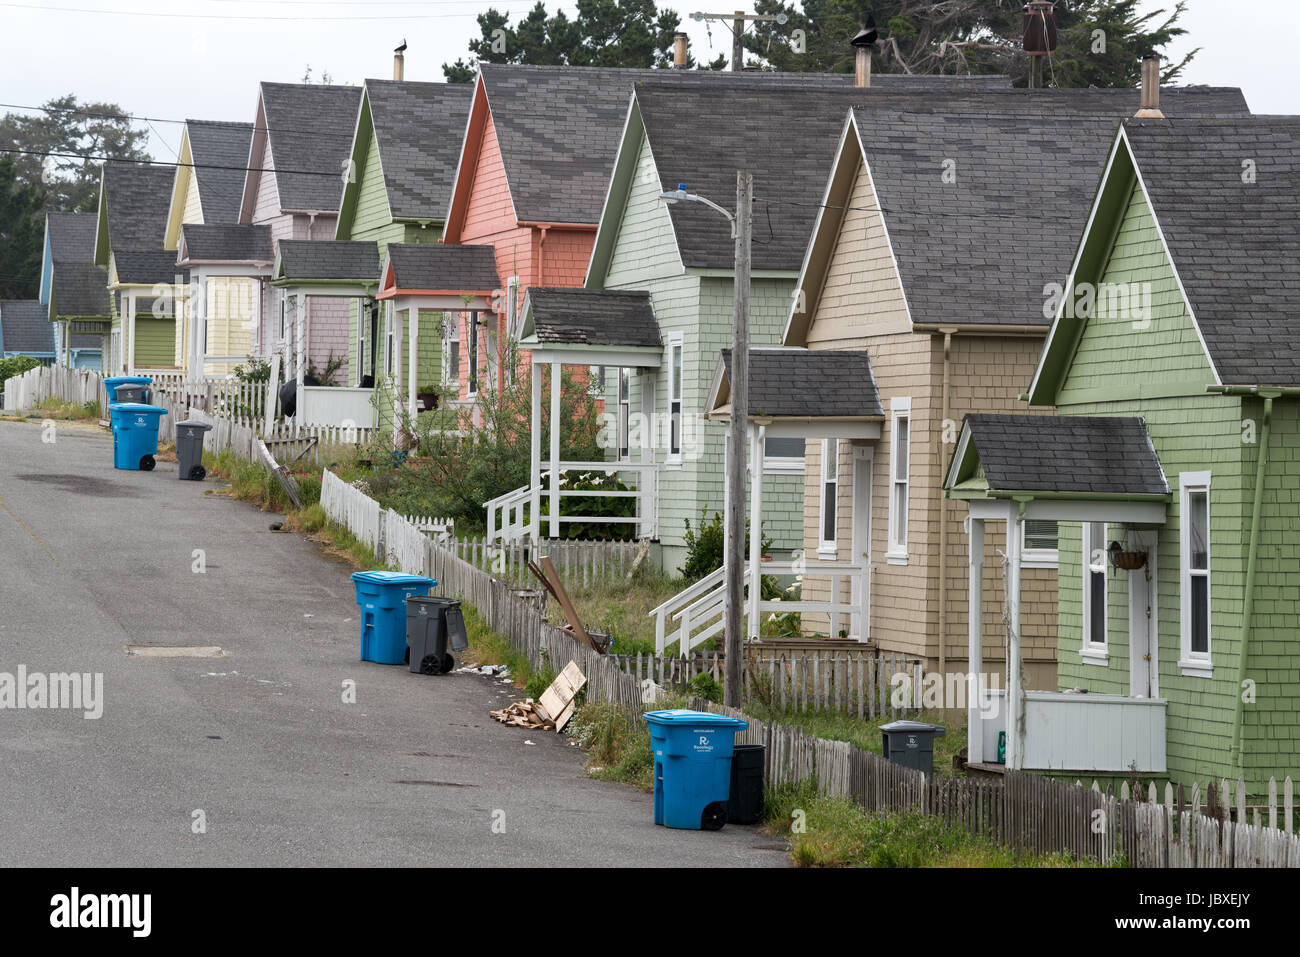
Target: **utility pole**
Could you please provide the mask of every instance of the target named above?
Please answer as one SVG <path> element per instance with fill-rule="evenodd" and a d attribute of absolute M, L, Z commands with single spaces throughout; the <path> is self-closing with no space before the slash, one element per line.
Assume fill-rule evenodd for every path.
<path fill-rule="evenodd" d="M 730 369 L 731 412 L 727 436 L 727 490 L 724 538 L 725 590 L 724 613 L 724 651 L 725 655 L 724 704 L 738 708 L 742 705 L 742 660 L 744 652 L 742 640 L 745 527 L 744 508 L 746 481 L 746 441 L 748 425 L 748 325 L 753 187 L 752 175 L 744 171 L 737 171 L 733 335 Z M 752 464 L 752 481 L 761 481 L 761 459 Z M 752 528 L 750 535 L 761 535 L 761 529 Z M 750 622 L 751 630 L 757 631 L 758 622 Z"/>
<path fill-rule="evenodd" d="M 731 21 L 733 36 L 731 63 L 731 70 L 736 73 L 744 70 L 744 56 L 743 39 L 747 21 L 764 22 L 774 22 L 784 25 L 787 21 L 787 14 L 748 14 L 743 11 L 736 11 L 732 14 L 695 12 L 690 17 L 696 21 L 712 20 Z"/>

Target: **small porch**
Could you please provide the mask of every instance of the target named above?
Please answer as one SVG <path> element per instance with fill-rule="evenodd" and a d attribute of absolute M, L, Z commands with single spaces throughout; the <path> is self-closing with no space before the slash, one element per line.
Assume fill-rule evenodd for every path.
<path fill-rule="evenodd" d="M 969 582 L 968 760 L 971 765 L 1019 770 L 1123 773 L 1135 768 L 1144 775 L 1166 772 L 1166 701 L 1158 696 L 1157 645 L 1158 576 L 1147 571 L 1156 566 L 1157 531 L 1165 524 L 1171 494 L 1141 418 L 971 414 L 965 418 L 945 483 L 947 497 L 968 502 Z M 1022 689 L 1020 633 L 1021 573 L 1024 522 L 1083 522 L 1089 564 L 1115 560 L 1107 529 L 1123 527 L 1121 537 L 1143 552 L 1143 565 L 1129 570 L 1129 694 L 1097 694 L 1078 687 L 1051 692 Z M 1001 523 L 1005 530 L 1006 691 L 989 689 L 983 672 L 985 535 L 987 523 Z M 1104 529 L 1098 540 L 1087 537 L 1093 528 Z"/>
<path fill-rule="evenodd" d="M 175 323 L 179 305 L 189 296 L 189 272 L 177 266 L 173 253 L 165 251 L 132 252 L 115 250 L 110 255 L 107 290 L 117 300 L 116 319 L 112 324 L 109 335 L 109 356 L 105 367 L 110 375 L 121 374 L 131 375 L 178 371 L 174 358 Z"/>
<path fill-rule="evenodd" d="M 224 379 L 256 352 L 260 329 L 264 325 L 262 285 L 271 278 L 275 262 L 270 227 L 251 225 L 182 225 L 177 250 L 177 266 L 188 271 L 191 291 L 177 317 L 176 352 L 186 381 L 192 383 Z"/>

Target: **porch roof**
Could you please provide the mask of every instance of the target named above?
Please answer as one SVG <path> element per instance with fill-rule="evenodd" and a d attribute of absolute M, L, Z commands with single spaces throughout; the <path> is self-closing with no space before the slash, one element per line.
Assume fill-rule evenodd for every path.
<path fill-rule="evenodd" d="M 490 245 L 458 245 L 391 243 L 387 245 L 386 260 L 382 272 L 380 298 L 412 294 L 475 294 L 489 296 L 501 288 L 494 247 Z"/>
<path fill-rule="evenodd" d="M 532 287 L 526 293 L 522 313 L 521 345 L 535 348 L 589 349 L 602 352 L 612 349 L 652 352 L 657 358 L 662 348 L 662 340 L 648 291 L 621 291 L 550 287 Z"/>
<path fill-rule="evenodd" d="M 214 263 L 269 263 L 274 261 L 270 226 L 245 224 L 236 225 L 226 224 L 216 225 L 184 224 L 181 229 L 177 261 L 183 263 L 209 262 Z"/>
<path fill-rule="evenodd" d="M 301 240 L 281 240 L 278 245 L 273 273 L 272 284 L 283 287 L 330 285 L 372 287 L 376 284 L 380 266 L 377 245 L 372 241 Z M 341 289 L 337 295 L 350 295 L 358 293 Z"/>
<path fill-rule="evenodd" d="M 109 275 L 110 285 L 154 285 L 161 284 L 172 285 L 189 283 L 189 270 L 177 265 L 175 251 L 159 249 L 148 251 L 132 251 L 116 250 L 111 254 Z"/>
<path fill-rule="evenodd" d="M 1144 419 L 1135 417 L 1070 416 L 977 413 L 966 415 L 944 485 L 949 498 L 1062 498 L 1126 500 L 1168 500 L 1169 484 L 1150 439 Z"/>
<path fill-rule="evenodd" d="M 881 421 L 884 415 L 867 351 L 811 350 L 800 348 L 772 347 L 751 349 L 749 363 L 749 419 L 815 421 Z M 731 349 L 722 349 L 709 400 L 709 417 L 726 420 L 730 417 L 730 377 Z"/>
<path fill-rule="evenodd" d="M 110 294 L 107 289 L 107 271 L 105 267 L 86 262 L 56 262 L 53 269 L 50 309 L 50 318 L 84 317 L 89 318 L 108 318 L 111 314 Z"/>

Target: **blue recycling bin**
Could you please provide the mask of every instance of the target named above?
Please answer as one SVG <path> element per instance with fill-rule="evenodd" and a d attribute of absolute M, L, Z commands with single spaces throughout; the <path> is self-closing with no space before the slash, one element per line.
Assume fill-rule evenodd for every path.
<path fill-rule="evenodd" d="M 406 660 L 406 597 L 413 595 L 425 595 L 438 582 L 430 577 L 386 571 L 365 571 L 351 574 L 356 592 L 356 600 L 361 612 L 361 660 L 385 664 L 403 664 Z"/>
<path fill-rule="evenodd" d="M 146 389 L 143 397 L 146 402 L 150 400 L 152 396 L 149 390 L 153 383 L 152 378 L 143 376 L 114 376 L 103 379 L 110 407 L 116 404 L 116 386 L 127 384 L 141 386 Z"/>
<path fill-rule="evenodd" d="M 114 440 L 114 467 L 118 469 L 150 471 L 154 468 L 157 451 L 160 417 L 168 413 L 166 409 L 141 403 L 119 403 L 110 410 Z"/>
<path fill-rule="evenodd" d="M 643 716 L 649 727 L 654 758 L 654 824 L 678 829 L 717 830 L 725 825 L 730 791 L 731 763 L 736 732 L 748 728 L 747 722 L 727 716 L 682 709 L 648 712 Z"/>

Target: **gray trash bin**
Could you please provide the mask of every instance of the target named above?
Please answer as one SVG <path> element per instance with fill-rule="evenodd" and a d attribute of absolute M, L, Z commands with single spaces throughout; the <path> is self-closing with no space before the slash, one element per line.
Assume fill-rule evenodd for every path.
<path fill-rule="evenodd" d="M 406 598 L 408 660 L 410 672 L 430 675 L 449 673 L 455 666 L 454 658 L 448 650 L 449 643 L 454 650 L 464 650 L 468 645 L 459 601 L 442 597 L 413 595 Z"/>
<path fill-rule="evenodd" d="M 211 425 L 198 421 L 187 420 L 176 423 L 176 450 L 179 462 L 178 479 L 201 481 L 206 477 L 206 471 L 202 464 L 202 456 L 205 433 L 212 429 Z"/>
<path fill-rule="evenodd" d="M 116 403 L 144 403 L 147 389 L 143 384 L 119 384 L 114 388 Z"/>
<path fill-rule="evenodd" d="M 899 720 L 882 726 L 882 752 L 888 760 L 919 770 L 928 775 L 933 772 L 933 742 L 935 737 L 944 735 L 946 730 L 943 726 L 908 720 Z"/>

